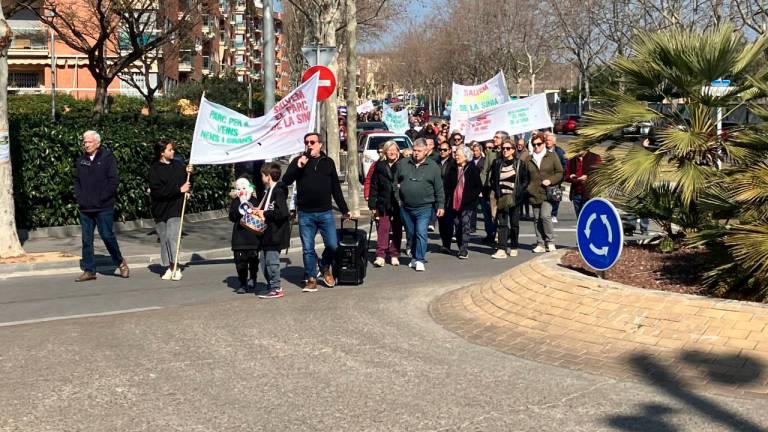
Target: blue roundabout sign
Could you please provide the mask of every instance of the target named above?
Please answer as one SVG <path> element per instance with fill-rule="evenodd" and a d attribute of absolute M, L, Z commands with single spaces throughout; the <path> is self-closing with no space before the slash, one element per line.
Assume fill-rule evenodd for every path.
<path fill-rule="evenodd" d="M 620 215 L 611 202 L 601 198 L 593 198 L 584 205 L 578 218 L 577 225 L 577 242 L 580 255 L 589 266 L 598 271 L 604 271 L 612 267 L 618 260 L 621 254 L 624 240 L 622 223 Z"/>

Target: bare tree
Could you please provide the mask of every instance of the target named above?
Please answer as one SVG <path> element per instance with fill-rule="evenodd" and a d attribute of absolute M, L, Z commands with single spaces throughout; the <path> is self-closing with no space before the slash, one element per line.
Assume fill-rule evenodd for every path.
<path fill-rule="evenodd" d="M 16 0 L 17 3 L 35 13 L 41 21 L 54 30 L 60 40 L 74 50 L 87 56 L 88 60 L 87 68 L 96 81 L 96 90 L 94 111 L 97 116 L 108 112 L 108 87 L 120 74 L 147 53 L 155 50 L 181 33 L 187 32 L 200 18 L 197 5 L 199 0 L 190 0 L 184 10 L 173 12 L 168 2 L 159 2 L 152 0 L 43 0 L 41 6 L 22 0 Z M 165 9 L 158 11 L 157 4 L 162 4 Z"/>
<path fill-rule="evenodd" d="M 15 219 L 15 209 L 13 197 L 13 188 L 12 169 L 10 155 L 7 94 L 8 70 L 8 50 L 12 40 L 13 34 L 5 18 L 5 12 L 0 7 L 0 258 L 19 256 L 24 254 L 17 233 Z"/>

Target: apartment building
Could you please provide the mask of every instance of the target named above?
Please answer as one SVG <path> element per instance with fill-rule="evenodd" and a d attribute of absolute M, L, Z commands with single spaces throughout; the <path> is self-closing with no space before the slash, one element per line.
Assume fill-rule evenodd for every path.
<path fill-rule="evenodd" d="M 262 53 L 263 8 L 261 0 L 204 0 L 199 6 L 201 17 L 190 32 L 163 46 L 161 53 L 153 64 L 149 80 L 153 87 L 160 79 L 166 89 L 171 89 L 179 83 L 200 79 L 204 76 L 234 74 L 242 82 L 263 82 Z M 8 91 L 12 93 L 50 93 L 53 76 L 52 71 L 55 66 L 55 87 L 57 92 L 67 93 L 79 98 L 94 97 L 96 84 L 87 68 L 88 58 L 64 44 L 31 11 L 22 10 L 7 18 L 15 36 L 8 53 L 9 73 Z M 276 42 L 276 87 L 278 95 L 290 91 L 287 78 L 288 61 L 285 61 L 281 14 L 274 14 Z M 198 7 L 199 0 L 161 0 L 162 8 L 156 12 L 158 27 L 178 19 L 188 7 Z M 123 80 L 116 79 L 110 86 L 109 94 L 138 95 L 138 91 Z M 147 78 L 137 70 L 126 70 L 124 74 L 133 74 L 134 80 L 140 84 Z M 86 0 L 82 0 L 83 10 L 87 11 Z"/>

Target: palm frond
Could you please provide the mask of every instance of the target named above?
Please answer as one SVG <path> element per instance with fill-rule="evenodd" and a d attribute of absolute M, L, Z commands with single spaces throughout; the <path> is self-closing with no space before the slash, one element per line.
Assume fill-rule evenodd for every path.
<path fill-rule="evenodd" d="M 725 243 L 729 246 L 735 258 L 739 265 L 750 271 L 768 275 L 768 225 L 737 225 L 733 226 L 725 239 Z"/>

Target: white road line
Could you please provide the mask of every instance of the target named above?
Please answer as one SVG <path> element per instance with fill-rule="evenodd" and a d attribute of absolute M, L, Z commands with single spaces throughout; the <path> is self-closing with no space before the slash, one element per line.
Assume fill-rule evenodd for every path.
<path fill-rule="evenodd" d="M 155 306 L 151 307 L 139 308 L 96 313 L 72 315 L 66 316 L 50 317 L 28 320 L 16 321 L 0 323 L 0 327 L 7 327 L 28 324 L 39 323 L 53 321 L 73 319 L 106 316 L 131 313 L 154 310 L 160 310 L 164 307 Z"/>

